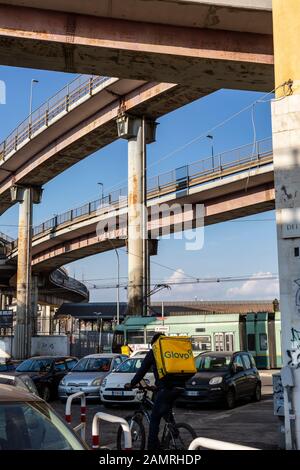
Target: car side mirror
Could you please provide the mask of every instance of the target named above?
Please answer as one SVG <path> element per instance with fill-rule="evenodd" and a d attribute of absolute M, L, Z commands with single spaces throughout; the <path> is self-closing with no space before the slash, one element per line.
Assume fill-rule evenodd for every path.
<path fill-rule="evenodd" d="M 231 366 L 231 370 L 232 374 L 235 374 L 237 371 L 237 369 L 235 365 L 234 364 Z"/>

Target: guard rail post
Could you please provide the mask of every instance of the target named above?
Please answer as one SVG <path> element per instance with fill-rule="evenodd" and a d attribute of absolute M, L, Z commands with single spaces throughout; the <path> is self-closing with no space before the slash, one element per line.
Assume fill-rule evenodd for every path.
<path fill-rule="evenodd" d="M 97 412 L 94 416 L 92 424 L 92 449 L 98 449 L 100 444 L 100 428 L 99 424 L 101 420 L 113 423 L 117 423 L 121 425 L 123 430 L 125 443 L 124 451 L 128 451 L 132 450 L 132 438 L 130 428 L 128 422 L 123 418 L 102 412 Z"/>
<path fill-rule="evenodd" d="M 71 424 L 72 419 L 71 410 L 71 406 L 74 399 L 79 398 L 81 399 L 80 414 L 80 424 L 74 427 L 74 431 L 80 431 L 81 438 L 85 441 L 86 429 L 86 398 L 84 392 L 76 392 L 68 397 L 66 404 L 65 411 L 65 417 L 67 424 Z"/>

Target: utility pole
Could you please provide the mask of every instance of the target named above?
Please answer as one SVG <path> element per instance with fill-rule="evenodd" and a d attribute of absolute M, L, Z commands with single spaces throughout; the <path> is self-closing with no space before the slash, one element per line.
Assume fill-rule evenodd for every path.
<path fill-rule="evenodd" d="M 117 258 L 117 325 L 119 325 L 120 321 L 120 298 L 119 294 L 120 286 L 120 263 L 119 254 L 117 249 L 114 245 L 112 241 L 108 238 L 109 241 L 116 254 Z"/>

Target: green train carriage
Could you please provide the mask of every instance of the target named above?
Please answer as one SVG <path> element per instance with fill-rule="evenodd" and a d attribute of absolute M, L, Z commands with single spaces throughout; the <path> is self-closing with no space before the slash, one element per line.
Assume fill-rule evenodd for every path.
<path fill-rule="evenodd" d="M 112 348 L 112 352 L 119 352 L 124 341 L 137 348 L 148 346 L 153 335 L 158 331 L 162 331 L 171 336 L 176 335 L 186 335 L 191 336 L 194 354 L 207 350 L 226 351 L 249 350 L 255 358 L 258 368 L 276 368 L 281 366 L 280 329 L 280 313 L 263 313 L 252 314 L 215 314 L 171 315 L 164 318 L 158 317 L 126 317 L 123 323 L 117 326 L 114 333 Z"/>

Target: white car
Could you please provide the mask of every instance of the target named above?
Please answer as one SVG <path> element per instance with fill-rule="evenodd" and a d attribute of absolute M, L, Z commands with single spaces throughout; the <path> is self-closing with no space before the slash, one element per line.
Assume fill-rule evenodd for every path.
<path fill-rule="evenodd" d="M 149 349 L 142 349 L 140 350 L 136 350 L 130 354 L 130 358 L 137 357 L 137 356 L 140 357 L 145 357 L 146 355 L 149 351 Z"/>
<path fill-rule="evenodd" d="M 130 382 L 140 367 L 145 356 L 135 356 L 124 361 L 117 369 L 106 376 L 102 382 L 100 389 L 100 396 L 103 403 L 108 406 L 114 403 L 118 404 L 123 403 L 137 403 L 141 400 L 142 396 L 141 392 L 137 388 L 130 390 L 125 390 L 124 385 Z M 150 372 L 145 375 L 144 380 L 146 380 L 149 385 L 154 385 L 155 381 L 154 374 Z"/>

